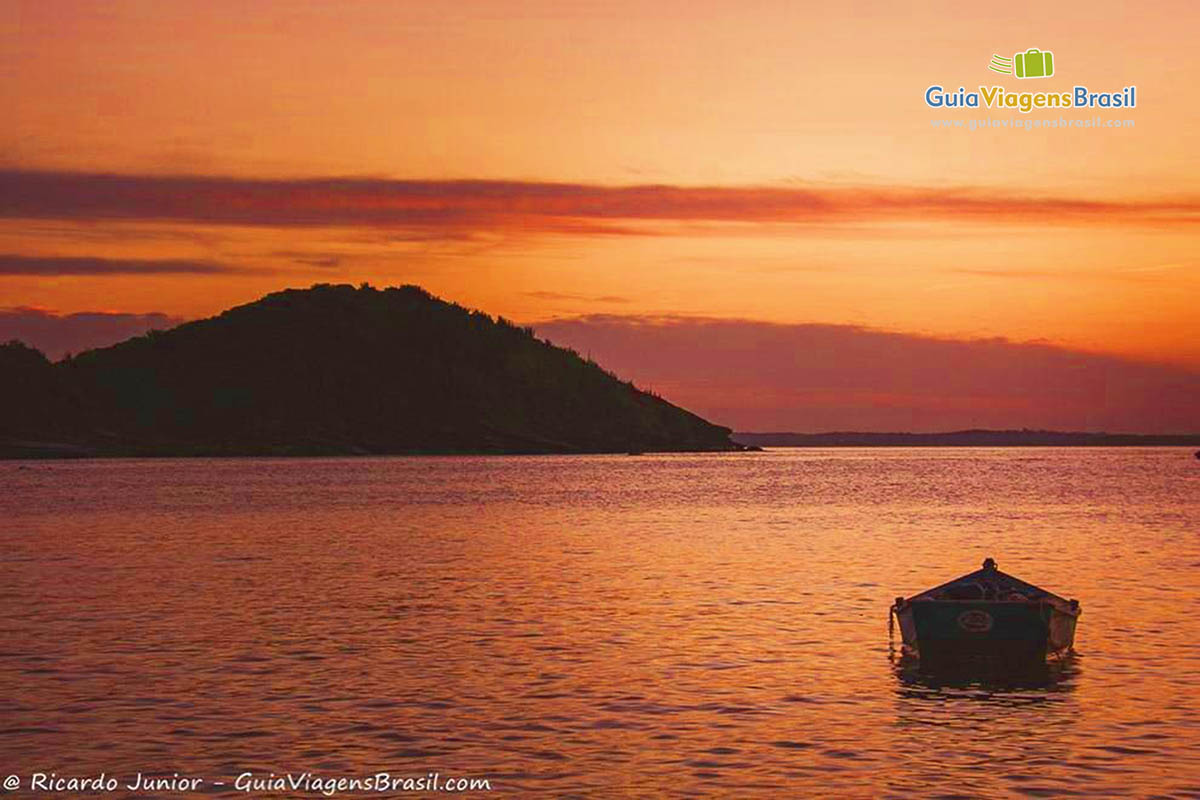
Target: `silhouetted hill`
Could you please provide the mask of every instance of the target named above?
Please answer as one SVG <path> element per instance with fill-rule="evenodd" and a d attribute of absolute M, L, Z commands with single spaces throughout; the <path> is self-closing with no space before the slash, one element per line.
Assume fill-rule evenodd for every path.
<path fill-rule="evenodd" d="M 530 330 L 439 300 L 414 285 L 382 290 L 320 284 L 307 290 L 285 290 L 208 319 L 157 332 L 51 364 L 38 352 L 15 342 L 0 348 L 0 382 L 22 389 L 5 398 L 0 426 L 0 453 L 11 456 L 92 453 L 106 455 L 375 454 L 421 452 L 547 453 L 741 449 L 730 441 L 728 431 L 620 380 L 579 355 L 535 338 Z"/>
<path fill-rule="evenodd" d="M 747 446 L 768 447 L 909 447 L 954 446 L 999 447 L 1042 446 L 1191 446 L 1200 445 L 1200 435 L 1171 435 L 1121 434 L 1027 430 L 965 430 L 942 433 L 903 433 L 837 432 L 809 434 L 799 433 L 755 433 L 741 432 L 733 434 L 734 440 Z"/>
<path fill-rule="evenodd" d="M 13 439 L 36 439 L 39 444 L 33 450 L 46 455 L 84 454 L 88 452 L 70 444 L 87 438 L 86 411 L 76 388 L 62 369 L 51 364 L 40 351 L 15 341 L 0 345 L 0 401 L 0 457 L 7 454 Z"/>

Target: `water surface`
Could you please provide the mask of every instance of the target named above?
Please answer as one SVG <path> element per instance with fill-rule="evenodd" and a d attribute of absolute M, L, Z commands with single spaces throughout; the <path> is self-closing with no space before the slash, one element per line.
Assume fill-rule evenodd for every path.
<path fill-rule="evenodd" d="M 1017 796 L 1200 797 L 1200 466 L 1186 449 L 1036 449 L 777 450 L 758 454 L 570 457 L 96 461 L 0 464 L 0 772 L 132 775 L 138 771 L 232 777 L 241 772 L 487 776 L 497 796 L 700 796 L 999 797 Z M 1038 679 L 1011 684 L 930 680 L 896 657 L 887 633 L 890 600 L 978 567 L 985 555 L 1001 568 L 1083 603 L 1075 656 Z"/>

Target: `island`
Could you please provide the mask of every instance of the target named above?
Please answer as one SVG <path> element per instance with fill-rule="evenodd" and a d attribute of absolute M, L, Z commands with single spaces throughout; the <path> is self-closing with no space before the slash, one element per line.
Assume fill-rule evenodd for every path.
<path fill-rule="evenodd" d="M 731 432 L 618 378 L 589 359 L 536 337 L 531 329 L 439 299 L 417 286 L 386 287 L 319 284 L 307 289 L 286 289 L 214 316 L 51 362 L 40 352 L 18 341 L 0 347 L 0 458 L 32 458 L 111 456 L 298 456 L 303 455 L 616 453 L 682 451 L 733 451 L 751 449 L 730 440 Z"/>

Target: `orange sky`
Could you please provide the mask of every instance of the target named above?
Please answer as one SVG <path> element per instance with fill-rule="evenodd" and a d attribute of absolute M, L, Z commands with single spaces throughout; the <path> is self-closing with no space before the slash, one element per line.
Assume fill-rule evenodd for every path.
<path fill-rule="evenodd" d="M 324 281 L 415 282 L 446 298 L 525 321 L 593 314 L 702 316 L 786 323 L 845 323 L 918 335 L 1036 340 L 1200 368 L 1200 266 L 1194 253 L 1200 210 L 1196 31 L 1200 10 L 1192 3 L 922 3 L 637 3 L 119 2 L 101 4 L 45 1 L 0 4 L 0 170 L 0 306 L 199 317 L 275 289 Z M 1026 119 L 1014 111 L 937 112 L 924 106 L 923 93 L 932 84 L 1052 91 L 1138 87 L 1137 109 L 1099 113 L 1136 124 L 1122 130 L 934 130 L 931 119 Z M 1054 50 L 1056 77 L 1028 82 L 987 72 L 988 59 L 1030 47 Z M 163 180 L 165 176 L 210 177 L 202 191 Z M 1092 118 L 1096 112 L 1036 112 L 1028 118 Z M 80 173 L 116 173 L 120 185 L 90 183 Z M 373 178 L 349 188 L 328 178 Z"/>

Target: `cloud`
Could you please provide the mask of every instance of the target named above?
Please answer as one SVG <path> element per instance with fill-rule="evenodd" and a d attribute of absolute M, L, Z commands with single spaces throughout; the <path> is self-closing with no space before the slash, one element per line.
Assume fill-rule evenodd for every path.
<path fill-rule="evenodd" d="M 523 293 L 526 296 L 544 300 L 559 301 L 572 301 L 609 304 L 623 304 L 631 302 L 630 298 L 612 295 L 597 296 L 549 291 L 533 291 Z"/>
<path fill-rule="evenodd" d="M 342 254 L 328 253 L 318 253 L 284 250 L 270 252 L 268 255 L 274 258 L 284 258 L 302 266 L 324 269 L 332 269 L 341 265 L 343 258 Z"/>
<path fill-rule="evenodd" d="M 1142 267 L 1131 267 L 1101 270 L 1091 269 L 1087 270 L 1087 278 L 1095 280 L 1105 280 L 1117 282 L 1150 284 L 1171 281 L 1174 277 L 1174 272 L 1189 266 L 1182 264 L 1165 264 Z M 944 271 L 954 274 L 976 277 L 1010 279 L 1068 280 L 1078 280 L 1080 274 L 1076 271 L 1060 271 L 1011 268 L 953 268 Z"/>
<path fill-rule="evenodd" d="M 1028 278 L 1043 279 L 1069 278 L 1073 277 L 1067 273 L 1042 270 L 1018 269 L 956 268 L 945 270 L 949 273 L 992 278 L 1015 278 L 1024 279 Z"/>
<path fill-rule="evenodd" d="M 840 325 L 784 325 L 755 321 L 696 318 L 594 315 L 534 324 L 540 336 L 587 354 L 618 374 L 720 424 L 744 431 L 939 431 L 978 427 L 1162 433 L 1200 432 L 1200 372 L 1073 350 L 1042 343 L 1022 343 L 999 339 L 953 340 Z"/>
<path fill-rule="evenodd" d="M 30 256 L 14 254 L 0 254 L 0 275 L 17 276 L 118 275 L 179 274 L 211 274 L 244 272 L 248 270 L 214 262 L 176 259 L 162 260 L 118 259 L 91 257 L 44 256 Z"/>
<path fill-rule="evenodd" d="M 184 321 L 161 313 L 82 312 L 62 314 L 49 310 L 25 307 L 0 308 L 0 341 L 19 339 L 41 350 L 52 359 L 59 359 L 67 352 L 76 353 L 89 349 L 110 345 L 153 329 L 167 329 Z"/>
<path fill-rule="evenodd" d="M 1030 195 L 977 188 L 881 187 L 817 184 L 805 186 L 748 186 L 610 185 L 515 181 L 455 180 L 448 181 L 335 178 L 293 180 L 4 170 L 0 172 L 0 217 L 19 219 L 172 221 L 218 225 L 301 226 L 348 226 L 435 231 L 454 237 L 481 230 L 516 230 L 546 233 L 640 235 L 662 233 L 666 223 L 832 223 L 930 219 L 1047 225 L 1084 224 L 1194 225 L 1200 220 L 1200 198 L 1105 200 Z"/>

